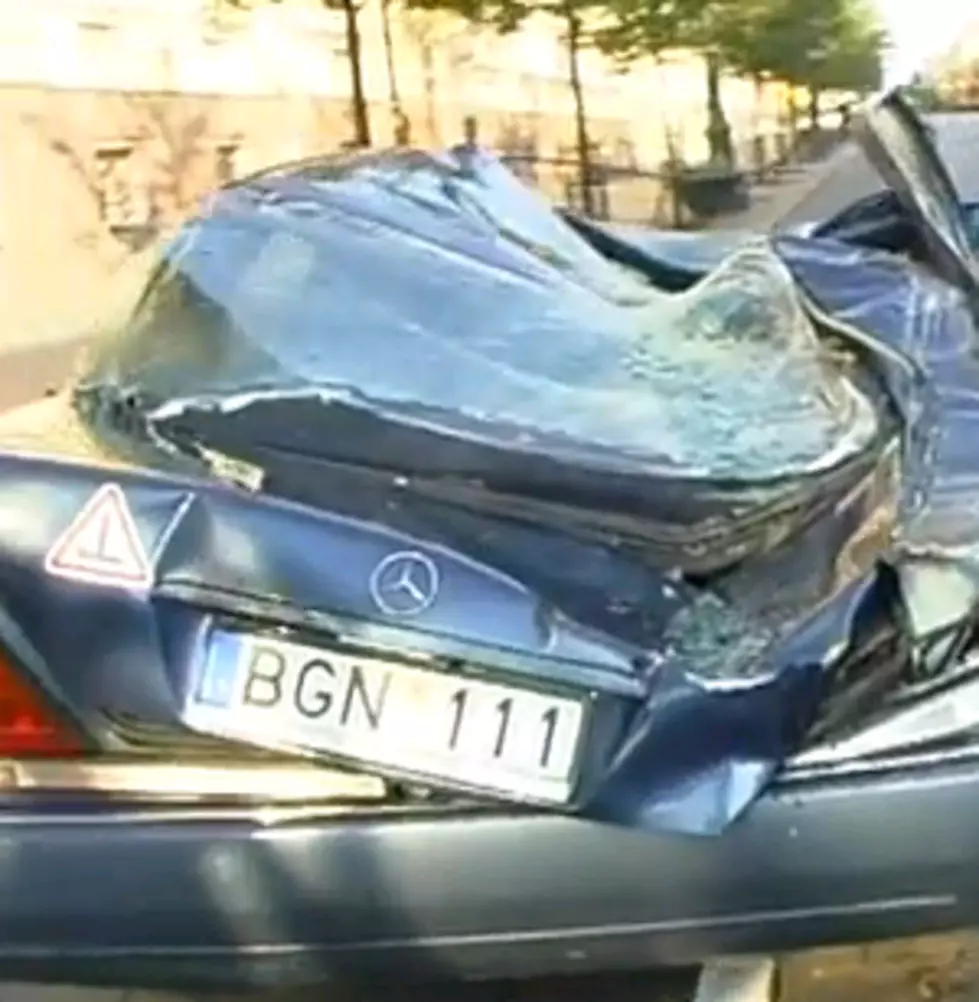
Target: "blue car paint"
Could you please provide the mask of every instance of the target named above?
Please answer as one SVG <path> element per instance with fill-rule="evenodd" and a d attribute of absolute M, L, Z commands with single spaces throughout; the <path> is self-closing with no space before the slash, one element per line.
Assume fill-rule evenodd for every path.
<path fill-rule="evenodd" d="M 7 455 L 0 460 L 0 553 L 0 579 L 7 611 L 53 684 L 54 693 L 100 744 L 113 742 L 105 711 L 134 714 L 148 723 L 182 728 L 181 714 L 196 667 L 200 637 L 216 616 L 236 616 L 246 623 L 283 624 L 323 639 L 336 631 L 369 649 L 402 648 L 471 659 L 528 681 L 577 686 L 593 693 L 596 723 L 573 808 L 583 816 L 649 830 L 719 833 L 752 802 L 799 743 L 822 694 L 827 653 L 846 643 L 856 623 L 881 606 L 873 572 L 853 580 L 838 577 L 836 557 L 820 568 L 813 555 L 844 553 L 889 485 L 893 465 L 882 457 L 831 519 L 816 520 L 791 546 L 806 557 L 819 583 L 807 616 L 736 685 L 650 664 L 657 636 L 681 604 L 697 601 L 690 589 L 601 546 L 574 543 L 593 569 L 600 553 L 605 574 L 590 574 L 589 585 L 598 599 L 634 578 L 645 610 L 645 640 L 629 640 L 612 625 L 602 629 L 562 613 L 524 583 L 536 547 L 573 545 L 543 529 L 515 537 L 527 569 L 517 577 L 500 571 L 500 561 L 477 561 L 431 532 L 407 532 L 208 481 L 132 471 L 108 473 L 97 466 Z M 42 569 L 45 554 L 96 489 L 108 481 L 121 485 L 153 565 L 154 586 L 143 596 L 54 579 Z M 366 586 L 373 568 L 388 554 L 406 549 L 428 553 L 442 568 L 443 585 L 438 602 L 406 626 L 373 607 Z M 833 251 L 786 244 L 782 251 L 790 265 L 796 253 L 803 279 L 844 308 L 860 286 L 840 284 Z M 903 275 L 899 271 L 883 275 L 881 287 L 898 297 Z M 866 257 L 866 276 L 892 265 Z M 883 333 L 892 298 L 878 299 Z M 945 327 L 957 317 L 943 300 Z M 847 250 L 847 275 L 853 276 L 852 251 Z M 870 329 L 877 314 L 860 318 Z"/>
<path fill-rule="evenodd" d="M 796 661 L 744 689 L 714 693 L 689 679 L 646 680 L 637 671 L 645 652 L 558 618 L 544 637 L 539 599 L 518 584 L 423 540 L 209 484 L 136 473 L 112 474 L 126 495 L 145 547 L 153 556 L 155 585 L 144 595 L 56 579 L 43 570 L 44 555 L 103 479 L 94 469 L 40 459 L 8 456 L 0 460 L 0 550 L 17 557 L 0 563 L 5 612 L 20 628 L 29 663 L 44 665 L 48 690 L 99 743 L 112 745 L 111 715 L 129 713 L 148 723 L 180 728 L 182 710 L 197 673 L 201 637 L 217 615 L 236 615 L 247 625 L 286 623 L 314 638 L 337 632 L 368 650 L 403 649 L 467 658 L 528 682 L 575 685 L 594 693 L 594 724 L 576 807 L 583 815 L 644 827 L 720 829 L 736 807 L 750 800 L 771 774 L 771 762 L 799 736 L 788 731 L 782 716 L 783 702 L 815 704 L 820 651 L 800 639 Z M 384 555 L 409 547 L 429 552 L 442 568 L 444 598 L 409 628 L 387 622 L 372 606 L 365 586 L 371 570 Z M 817 625 L 822 644 L 845 636 L 856 605 L 843 601 Z M 241 563 L 226 541 L 247 539 L 249 564 Z M 327 573 L 320 554 L 331 554 L 334 573 Z M 484 613 L 475 621 L 465 615 L 474 605 Z M 28 508 L 22 502 L 27 494 L 38 500 Z M 655 725 L 635 724 L 640 713 Z M 26 514 L 33 529 L 17 524 Z M 687 785 L 678 803 L 673 791 Z"/>
<path fill-rule="evenodd" d="M 0 866 L 0 897 L 6 903 L 0 945 L 0 977 L 9 980 L 224 992 L 321 984 L 534 976 L 694 963 L 737 952 L 766 954 L 967 927 L 979 919 L 974 849 L 979 833 L 979 763 L 974 758 L 938 764 L 913 757 L 839 775 L 784 777 L 721 839 L 637 833 L 557 815 L 495 810 L 273 822 L 246 807 L 189 811 L 69 798 L 33 805 L 21 795 L 0 811 L 0 831 L 9 864 Z"/>
<path fill-rule="evenodd" d="M 591 693 L 594 724 L 572 810 L 583 816 L 641 829 L 718 834 L 743 813 L 802 741 L 841 653 L 868 623 L 888 618 L 893 599 L 880 568 L 901 558 L 889 543 L 896 518 L 902 545 L 963 547 L 979 536 L 970 506 L 976 480 L 965 437 L 973 422 L 975 332 L 969 305 L 958 291 L 895 257 L 834 242 L 783 237 L 769 245 L 829 327 L 864 359 L 863 384 L 888 419 L 865 453 L 799 488 L 812 511 L 789 536 L 731 553 L 724 572 L 705 588 L 610 533 L 589 536 L 543 518 L 521 519 L 418 491 L 357 464 L 357 435 L 395 454 L 403 441 L 409 470 L 438 476 L 478 454 L 455 440 L 411 454 L 415 429 L 379 423 L 369 407 L 326 392 L 308 413 L 338 415 L 348 434 L 322 438 L 315 424 L 249 425 L 232 394 L 219 406 L 193 404 L 214 372 L 187 363 L 205 349 L 180 328 L 146 369 L 136 317 L 126 340 L 110 345 L 67 407 L 98 444 L 86 463 L 12 455 L 0 457 L 0 578 L 6 611 L 49 690 L 101 745 L 114 741 L 107 710 L 180 730 L 189 687 L 195 682 L 202 637 L 221 616 L 258 628 L 284 626 L 325 643 L 336 633 L 367 649 L 404 649 L 471 661 L 528 682 L 570 686 Z M 230 188 L 173 248 L 169 272 L 206 299 L 228 294 L 251 231 L 284 238 L 315 233 L 335 251 L 337 234 L 358 238 L 361 254 L 382 231 L 396 281 L 382 298 L 350 300 L 369 317 L 397 302 L 444 327 L 437 302 L 418 303 L 418 284 L 449 281 L 419 267 L 428 254 L 464 267 L 466 293 L 484 295 L 508 281 L 527 307 L 566 293 L 588 298 L 590 281 L 617 291 L 614 269 L 589 243 L 479 157 L 412 162 L 370 154 L 324 172 L 279 172 Z M 537 477 L 600 497 L 612 487 L 633 527 L 654 509 L 683 528 L 686 507 L 705 524 L 785 490 L 785 484 L 750 483 L 747 493 L 710 479 L 660 477 L 652 486 L 626 464 L 607 464 L 601 481 L 551 457 L 496 449 L 490 476 Z M 62 580 L 45 572 L 44 557 L 96 490 L 110 482 L 122 489 L 152 564 L 152 586 L 141 594 Z M 611 230 L 605 237 L 654 276 L 660 266 L 694 282 L 744 243 L 740 234 L 718 240 Z M 437 601 L 407 624 L 373 605 L 367 586 L 374 568 L 399 549 L 419 552 L 439 565 L 443 584 Z M 714 666 L 669 634 L 681 616 L 706 621 L 724 590 L 771 620 L 763 647 L 739 660 L 723 631 L 714 639 Z M 202 430 L 209 446 L 222 434 L 277 466 L 276 479 L 257 492 L 175 472 L 170 453 L 198 445 Z M 266 372 L 281 391 L 291 385 L 282 361 L 306 359 L 329 373 L 331 356 L 311 334 L 285 333 L 279 357 L 232 327 L 218 327 L 219 338 L 243 341 L 224 377 Z M 141 371 L 155 372 L 150 390 L 178 384 L 184 399 L 141 403 L 124 382 Z M 120 438 L 142 449 L 143 467 L 110 470 Z M 474 195 L 512 239 L 495 239 L 466 199 Z M 592 453 L 557 443 L 554 453 L 588 468 Z M 543 366 L 546 353 L 518 336 L 517 353 Z M 597 332 L 581 328 L 590 360 L 602 359 Z M 224 257 L 202 239 L 209 224 L 228 247 Z M 140 441 L 139 407 L 147 408 L 151 442 Z M 764 603 L 777 580 L 778 610 Z M 551 248 L 551 256 L 530 250 L 534 238 Z M 273 393 L 265 414 L 283 402 Z"/>
<path fill-rule="evenodd" d="M 754 801 L 801 742 L 823 695 L 835 658 L 869 622 L 887 618 L 890 598 L 865 537 L 883 509 L 892 507 L 912 536 L 921 523 L 920 498 L 940 507 L 957 502 L 970 462 L 951 430 L 972 421 L 968 394 L 940 395 L 944 386 L 970 386 L 972 319 L 955 291 L 889 256 L 832 243 L 784 238 L 772 246 L 814 303 L 860 332 L 858 348 L 870 361 L 878 398 L 891 400 L 897 419 L 878 444 L 849 466 L 845 490 L 814 478 L 810 500 L 821 513 L 761 557 L 736 564 L 720 583 L 729 593 L 759 596 L 778 579 L 783 607 L 773 641 L 739 665 L 720 648 L 721 671 L 673 649 L 669 628 L 683 612 L 709 618 L 712 595 L 631 549 L 548 525 L 422 498 L 378 481 L 351 462 L 317 466 L 315 432 L 294 423 L 280 446 L 271 431 L 255 430 L 268 453 L 290 447 L 298 488 L 279 481 L 257 492 L 182 473 L 146 449 L 136 469 L 108 470 L 121 427 L 114 403 L 80 393 L 67 406 L 99 444 L 86 463 L 12 455 L 0 457 L 0 580 L 6 609 L 57 697 L 98 744 L 113 745 L 107 714 L 126 714 L 179 731 L 203 636 L 219 616 L 255 627 L 286 626 L 322 643 L 338 633 L 367 650 L 404 649 L 471 661 L 528 682 L 569 686 L 591 693 L 594 722 L 572 808 L 580 816 L 650 830 L 719 834 Z M 44 572 L 44 556 L 97 489 L 110 482 L 122 488 L 153 566 L 153 586 L 141 595 L 62 580 Z M 374 567 L 400 549 L 422 552 L 439 565 L 443 582 L 437 601 L 408 624 L 373 605 L 367 585 Z M 506 266 L 506 250 L 456 226 L 453 218 L 387 194 L 383 219 L 403 210 L 428 228 L 426 238 Z M 306 226 L 335 219 L 306 179 L 288 178 L 230 191 L 237 213 L 252 194 L 276 201 L 276 217 L 296 213 Z M 715 264 L 703 239 L 654 234 L 629 244 L 655 274 L 658 261 L 694 280 Z M 665 480 L 641 503 L 703 509 L 707 521 L 727 503 L 710 482 L 691 490 Z M 191 420 L 248 436 L 244 415 L 202 411 L 195 417 L 173 408 L 153 421 L 156 436 L 178 440 Z M 199 240 L 180 247 L 174 267 L 217 288 L 226 280 Z M 362 188 L 357 166 L 351 169 L 344 211 L 370 202 L 377 162 L 370 158 Z M 569 260 L 596 254 L 567 226 L 554 239 Z M 179 342 L 165 379 L 179 376 Z M 299 501 L 303 487 L 313 490 L 313 503 Z M 117 365 L 112 347 L 101 368 Z M 490 170 L 484 194 L 495 198 Z M 730 237 L 714 253 L 731 253 Z M 638 480 L 615 473 L 625 487 Z M 393 770 L 393 778 L 424 779 Z M 533 265 L 548 282 L 547 265 Z"/>

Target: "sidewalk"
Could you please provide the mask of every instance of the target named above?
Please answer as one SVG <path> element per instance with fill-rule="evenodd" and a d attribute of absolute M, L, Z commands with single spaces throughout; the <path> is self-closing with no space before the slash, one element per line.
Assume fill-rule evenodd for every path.
<path fill-rule="evenodd" d="M 781 169 L 766 181 L 753 185 L 750 190 L 751 203 L 746 210 L 722 216 L 708 222 L 704 228 L 712 229 L 766 231 L 771 230 L 793 213 L 818 190 L 829 184 L 841 186 L 841 202 L 847 202 L 846 193 L 849 186 L 846 180 L 847 168 L 859 155 L 850 142 L 844 142 L 823 159 L 806 164 L 794 164 Z"/>

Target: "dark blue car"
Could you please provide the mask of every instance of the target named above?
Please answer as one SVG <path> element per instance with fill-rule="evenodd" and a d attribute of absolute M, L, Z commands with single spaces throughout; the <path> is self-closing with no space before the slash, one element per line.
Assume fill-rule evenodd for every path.
<path fill-rule="evenodd" d="M 897 92 L 855 111 L 851 126 L 889 186 L 802 235 L 729 237 L 619 230 L 555 211 L 479 150 L 353 154 L 274 168 L 223 189 L 168 247 L 127 321 L 103 337 L 68 390 L 0 419 L 0 979 L 195 988 L 517 976 L 689 962 L 965 926 L 979 918 L 979 674 L 979 508 L 977 276 L 970 222 L 924 128 Z"/>

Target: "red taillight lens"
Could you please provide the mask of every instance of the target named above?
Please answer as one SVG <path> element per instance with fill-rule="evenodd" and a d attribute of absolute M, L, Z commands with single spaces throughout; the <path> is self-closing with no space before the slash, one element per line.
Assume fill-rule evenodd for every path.
<path fill-rule="evenodd" d="M 83 749 L 80 740 L 46 705 L 42 697 L 23 679 L 7 658 L 0 654 L 0 757 L 61 756 L 77 754 Z"/>

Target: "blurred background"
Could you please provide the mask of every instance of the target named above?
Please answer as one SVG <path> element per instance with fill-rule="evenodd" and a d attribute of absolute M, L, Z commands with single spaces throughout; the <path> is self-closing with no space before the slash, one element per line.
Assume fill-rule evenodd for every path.
<path fill-rule="evenodd" d="M 170 0 L 0 0 L 0 297 L 9 321 L 33 342 L 95 310 L 110 277 L 137 261 L 215 186 L 270 163 L 358 146 L 480 144 L 498 151 L 521 176 L 555 200 L 599 217 L 664 225 L 692 225 L 745 201 L 745 179 L 758 180 L 789 162 L 820 156 L 839 129 L 846 104 L 880 83 L 887 44 L 885 20 L 867 0 Z"/>

